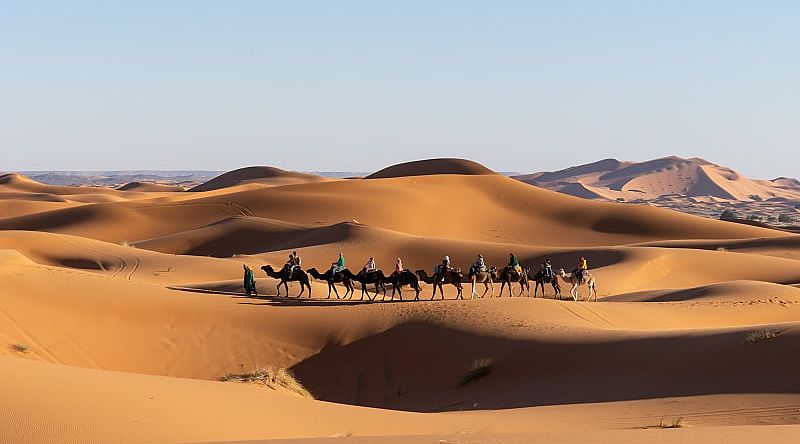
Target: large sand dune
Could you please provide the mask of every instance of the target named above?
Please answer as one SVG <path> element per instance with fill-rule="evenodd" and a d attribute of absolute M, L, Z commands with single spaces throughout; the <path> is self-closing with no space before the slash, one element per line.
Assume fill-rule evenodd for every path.
<path fill-rule="evenodd" d="M 330 180 L 261 166 L 224 174 L 191 193 L 148 186 L 120 190 L 42 185 L 19 175 L 0 176 L 0 372 L 1 442 L 509 442 L 792 442 L 800 438 L 800 392 L 796 383 L 800 362 L 793 351 L 800 345 L 800 237 L 771 229 L 711 220 L 656 208 L 586 200 L 539 188 L 496 174 L 472 161 L 441 159 L 391 166 L 365 179 Z M 503 295 L 470 300 L 470 284 L 465 284 L 464 300 L 455 300 L 455 287 L 446 286 L 444 300 L 431 301 L 431 285 L 424 285 L 419 302 L 406 286 L 403 300 L 360 300 L 360 286 L 353 299 L 327 299 L 327 284 L 313 281 L 311 298 L 276 297 L 277 283 L 257 268 L 267 263 L 279 268 L 291 250 L 300 251 L 306 268 L 325 270 L 341 251 L 354 272 L 372 255 L 388 273 L 398 255 L 409 268 L 429 271 L 446 254 L 465 270 L 480 252 L 490 265 L 504 266 L 511 251 L 533 272 L 546 257 L 569 271 L 583 254 L 598 282 L 599 303 L 575 302 L 570 298 L 555 299 L 548 284 L 546 299 Z M 607 161 L 566 172 L 538 175 L 552 182 L 578 175 L 604 176 L 623 193 L 639 188 L 662 193 L 659 174 L 704 173 L 712 182 L 733 181 L 746 187 L 723 186 L 730 195 L 750 192 L 750 184 L 695 159 L 687 164 L 668 159 L 648 165 Z M 224 374 L 245 372 L 267 366 L 290 369 L 317 400 L 258 385 L 218 381 Z M 241 278 L 245 264 L 255 268 L 259 296 L 244 296 Z M 465 383 L 470 365 L 482 359 L 489 363 L 487 373 Z M 662 429 L 680 417 L 682 429 Z M 792 187 L 785 179 L 774 186 Z"/>
<path fill-rule="evenodd" d="M 702 197 L 709 196 L 724 199 L 746 201 L 755 199 L 762 200 L 780 198 L 796 200 L 800 197 L 800 187 L 794 179 L 780 178 L 770 181 L 748 179 L 732 169 L 720 166 L 699 158 L 685 159 L 673 156 L 639 163 L 633 162 L 623 162 L 612 159 L 604 160 L 555 172 L 538 173 L 517 177 L 523 181 L 547 188 L 582 197 L 589 197 L 580 193 L 581 186 L 591 190 L 604 190 L 597 194 L 605 198 L 632 200 L 639 199 L 654 199 L 662 196 L 677 195 L 692 197 Z"/>

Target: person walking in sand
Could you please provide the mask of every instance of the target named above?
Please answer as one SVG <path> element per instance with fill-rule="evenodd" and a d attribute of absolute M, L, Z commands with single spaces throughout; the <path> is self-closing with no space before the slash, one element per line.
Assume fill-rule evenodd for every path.
<path fill-rule="evenodd" d="M 243 265 L 244 271 L 244 280 L 243 285 L 246 296 L 251 294 L 258 295 L 257 291 L 254 277 L 254 273 L 252 269 L 249 265 L 245 264 Z"/>

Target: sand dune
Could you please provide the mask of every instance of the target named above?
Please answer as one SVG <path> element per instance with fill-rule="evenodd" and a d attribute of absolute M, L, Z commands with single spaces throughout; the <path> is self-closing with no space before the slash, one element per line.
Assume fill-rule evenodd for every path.
<path fill-rule="evenodd" d="M 177 192 L 184 191 L 183 187 L 176 185 L 170 185 L 147 182 L 130 182 L 117 188 L 117 190 L 124 191 L 153 192 Z"/>
<path fill-rule="evenodd" d="M 414 161 L 403 163 L 391 166 L 378 171 L 366 177 L 368 179 L 373 179 L 414 176 L 451 174 L 458 175 L 491 175 L 496 173 L 482 165 L 476 162 L 464 159 L 445 158 Z"/>
<path fill-rule="evenodd" d="M 541 173 L 517 177 L 522 181 L 574 195 L 580 195 L 577 185 L 607 190 L 607 194 L 599 194 L 604 198 L 633 200 L 638 199 L 652 199 L 660 196 L 675 195 L 692 197 L 709 196 L 725 199 L 745 201 L 777 198 L 796 199 L 800 198 L 800 188 L 790 179 L 778 179 L 774 182 L 750 180 L 732 169 L 717 165 L 700 158 L 684 159 L 673 156 L 639 163 L 625 162 L 609 159 L 556 172 Z"/>
<path fill-rule="evenodd" d="M 192 192 L 210 191 L 242 184 L 257 184 L 267 186 L 274 186 L 291 184 L 320 182 L 328 180 L 322 177 L 314 175 L 287 171 L 274 167 L 260 166 L 255 167 L 248 167 L 235 170 L 225 173 L 193 188 L 188 190 Z"/>
<path fill-rule="evenodd" d="M 800 345 L 800 236 L 764 228 L 705 219 L 656 208 L 586 200 L 523 184 L 467 160 L 442 159 L 395 165 L 363 179 L 331 180 L 265 167 L 233 170 L 186 194 L 144 184 L 123 190 L 42 185 L 18 175 L 0 176 L 0 337 L 1 441 L 6 442 L 314 442 L 677 442 L 790 442 L 800 436 L 800 393 L 795 382 L 800 363 L 792 351 Z M 313 281 L 311 298 L 276 298 L 277 283 L 257 268 L 267 263 L 279 268 L 293 249 L 301 252 L 304 267 L 325 270 L 341 251 L 354 272 L 372 255 L 387 273 L 399 255 L 408 268 L 429 270 L 447 254 L 456 266 L 466 269 L 481 252 L 489 265 L 504 266 L 511 251 L 533 272 L 545 258 L 570 271 L 579 256 L 586 256 L 598 283 L 599 303 L 556 300 L 549 285 L 546 298 L 495 296 L 470 300 L 470 284 L 465 284 L 464 300 L 454 301 L 455 287 L 447 286 L 444 300 L 430 301 L 432 286 L 424 286 L 419 302 L 406 287 L 403 300 L 360 300 L 360 286 L 353 299 L 327 299 L 327 283 Z M 570 186 L 610 199 L 615 193 L 666 192 L 665 180 L 692 173 L 680 186 L 741 196 L 753 190 L 750 181 L 699 159 L 665 159 L 647 164 L 608 161 L 530 178 Z M 218 382 L 221 376 L 266 366 L 290 369 L 317 401 L 253 385 Z M 259 297 L 243 295 L 242 265 L 254 267 Z M 484 357 L 490 361 L 488 373 L 464 383 L 470 365 Z M 684 417 L 686 428 L 662 431 L 658 423 Z M 567 183 L 574 176 L 593 177 L 594 182 Z M 792 182 L 778 179 L 773 187 L 792 188 Z"/>

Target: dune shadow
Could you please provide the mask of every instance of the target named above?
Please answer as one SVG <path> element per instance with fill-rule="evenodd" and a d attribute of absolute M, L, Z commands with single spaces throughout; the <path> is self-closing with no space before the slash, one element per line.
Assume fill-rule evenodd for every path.
<path fill-rule="evenodd" d="M 319 399 L 332 402 L 388 409 L 422 412 L 498 409 L 567 404 L 607 402 L 697 395 L 759 393 L 800 393 L 796 380 L 800 367 L 800 359 L 787 351 L 800 347 L 800 334 L 783 332 L 776 338 L 754 344 L 747 343 L 745 331 L 706 334 L 678 332 L 667 336 L 590 342 L 576 339 L 549 342 L 482 335 L 415 320 L 345 345 L 331 343 L 319 353 L 295 365 L 292 370 L 307 388 Z M 463 385 L 470 364 L 487 357 L 493 364 L 485 377 Z"/>

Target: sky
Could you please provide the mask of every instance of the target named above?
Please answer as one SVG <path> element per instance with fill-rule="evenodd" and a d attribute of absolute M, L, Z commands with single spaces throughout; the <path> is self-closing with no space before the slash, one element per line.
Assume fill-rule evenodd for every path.
<path fill-rule="evenodd" d="M 466 157 L 500 171 L 529 172 L 558 169 L 606 158 L 643 160 L 670 155 L 702 157 L 754 177 L 799 176 L 798 153 L 800 137 L 800 2 L 779 0 L 493 1 L 266 1 L 12 1 L 0 0 L 0 170 L 228 169 L 257 164 L 307 171 L 372 171 L 394 163 L 434 157 Z"/>

